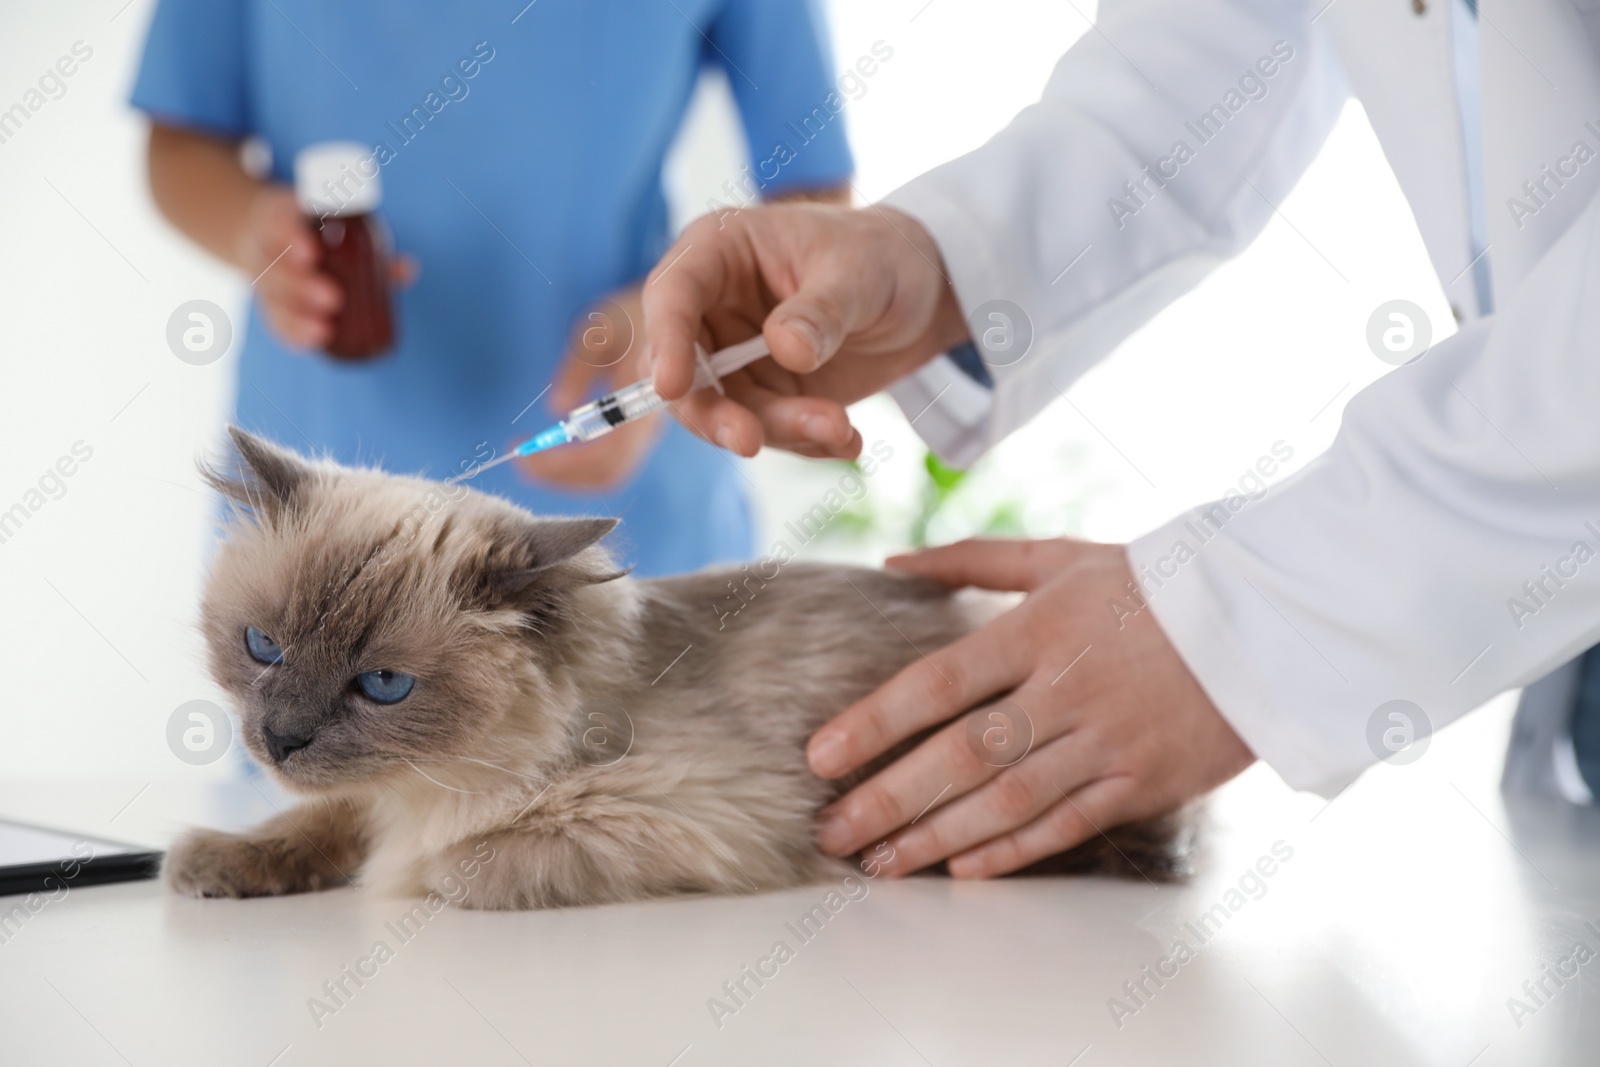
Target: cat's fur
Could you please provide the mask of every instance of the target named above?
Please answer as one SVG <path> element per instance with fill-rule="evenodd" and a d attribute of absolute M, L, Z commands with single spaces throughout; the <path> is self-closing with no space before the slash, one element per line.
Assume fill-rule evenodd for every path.
<path fill-rule="evenodd" d="M 206 587 L 202 613 L 212 673 L 235 701 L 243 741 L 258 761 L 309 802 L 243 835 L 201 830 L 182 838 L 167 857 L 165 876 L 175 890 L 194 896 L 248 896 L 316 890 L 352 879 L 381 891 L 412 895 L 436 892 L 483 909 L 599 903 L 698 892 L 740 893 L 824 880 L 849 870 L 813 845 L 814 814 L 849 784 L 820 780 L 807 770 L 803 745 L 816 727 L 905 667 L 970 630 L 995 608 L 917 578 L 867 569 L 789 563 L 768 579 L 732 569 L 647 581 L 620 575 L 598 542 L 615 524 L 601 519 L 538 519 L 501 498 L 418 479 L 307 461 L 234 430 L 241 464 L 207 476 L 238 505 Z M 1161 820 L 1128 827 L 1058 857 L 1051 868 L 1167 878 L 1179 869 L 1187 835 L 1179 821 Z M 401 670 L 419 679 L 407 699 L 385 707 L 366 700 L 351 684 L 357 672 Z M 284 648 L 284 662 L 265 668 L 246 651 L 245 627 L 263 629 Z M 313 735 L 312 743 L 276 762 L 263 739 L 263 728 Z M 743 610 L 727 612 L 734 581 Z"/>

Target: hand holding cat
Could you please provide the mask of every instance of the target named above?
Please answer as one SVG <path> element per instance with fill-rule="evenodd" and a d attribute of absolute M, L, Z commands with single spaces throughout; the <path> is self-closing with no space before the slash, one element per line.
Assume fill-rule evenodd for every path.
<path fill-rule="evenodd" d="M 890 562 L 949 584 L 1027 592 L 1024 603 L 965 638 L 920 660 L 815 733 L 807 755 L 815 773 L 840 778 L 924 730 L 945 724 L 909 753 L 825 809 L 818 838 L 825 851 L 846 856 L 894 834 L 891 873 L 905 874 L 945 858 L 956 877 L 993 877 L 1062 851 L 1112 826 L 1171 810 L 1237 774 L 1254 758 L 1205 695 L 1147 609 L 1120 620 L 1106 605 L 1125 598 L 1132 577 L 1122 547 L 1064 541 L 971 541 Z M 707 215 L 690 226 L 644 286 L 646 329 L 659 392 L 675 401 L 678 417 L 700 436 L 747 456 L 767 444 L 810 456 L 855 457 L 861 446 L 844 406 L 884 388 L 968 336 L 937 246 L 918 221 L 886 207 L 858 210 L 784 205 Z M 726 396 L 708 390 L 691 395 L 695 340 L 712 349 L 749 338 L 759 324 L 773 355 L 724 380 Z M 969 721 L 1008 701 L 1032 726 L 1031 750 L 1017 762 L 989 761 L 969 741 Z"/>
<path fill-rule="evenodd" d="M 675 403 L 674 414 L 696 434 L 747 457 L 766 444 L 814 457 L 855 458 L 862 441 L 850 423 L 844 406 L 879 391 L 966 337 L 967 330 L 932 237 L 914 219 L 886 207 L 857 210 L 811 204 L 781 204 L 704 216 L 690 225 L 652 274 L 643 291 L 646 335 L 659 393 Z M 773 355 L 723 379 L 726 396 L 707 389 L 687 396 L 694 377 L 696 340 L 710 351 L 747 339 L 761 330 Z"/>
<path fill-rule="evenodd" d="M 1255 758 L 1203 692 L 1147 608 L 1116 613 L 1109 604 L 1143 605 L 1128 595 L 1132 574 L 1122 547 L 1064 540 L 1041 541 L 973 540 L 891 560 L 889 565 L 953 584 L 1027 593 L 1024 602 L 970 635 L 920 660 L 817 731 L 807 749 L 811 768 L 822 777 L 839 778 L 921 731 L 945 724 L 909 753 L 823 810 L 818 838 L 825 851 L 846 856 L 887 838 L 896 855 L 886 872 L 902 876 L 945 858 L 954 877 L 979 878 L 1005 874 L 1080 843 L 1113 826 L 1170 811 L 1241 772 Z M 1019 759 L 997 767 L 973 743 L 969 719 L 999 706 L 1031 725 L 1031 749 Z"/>

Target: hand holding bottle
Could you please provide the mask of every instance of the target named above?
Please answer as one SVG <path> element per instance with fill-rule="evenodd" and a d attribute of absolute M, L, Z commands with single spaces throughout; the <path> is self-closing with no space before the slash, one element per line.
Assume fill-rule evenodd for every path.
<path fill-rule="evenodd" d="M 318 240 L 302 213 L 291 190 L 281 185 L 263 185 L 251 200 L 240 233 L 236 261 L 252 280 L 268 328 L 286 345 L 301 352 L 321 349 L 333 335 L 333 317 L 344 299 L 338 284 L 319 270 Z"/>
<path fill-rule="evenodd" d="M 316 217 L 308 215 L 302 199 L 289 187 L 272 183 L 259 185 L 249 200 L 238 236 L 234 260 L 247 274 L 261 304 L 263 316 L 270 330 L 290 348 L 307 353 L 339 346 L 337 324 L 351 294 L 328 269 L 331 257 L 325 247 L 327 234 L 318 230 Z M 417 265 L 410 257 L 378 255 L 373 260 L 385 284 L 402 288 L 417 277 Z M 322 221 L 322 226 L 343 225 L 335 216 Z M 388 347 L 384 341 L 369 355 Z M 373 292 L 362 293 L 370 301 Z"/>

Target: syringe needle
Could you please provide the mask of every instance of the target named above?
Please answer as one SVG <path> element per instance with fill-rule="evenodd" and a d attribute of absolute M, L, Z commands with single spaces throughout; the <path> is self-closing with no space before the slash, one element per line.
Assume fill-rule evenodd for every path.
<path fill-rule="evenodd" d="M 628 423 L 649 415 L 668 403 L 655 390 L 652 380 L 647 378 L 616 390 L 571 412 L 566 418 L 491 461 L 469 468 L 446 480 L 445 485 L 456 485 L 512 458 L 529 455 L 572 442 L 592 440 Z M 720 379 L 767 355 L 768 350 L 762 335 L 758 335 L 708 356 L 701 347 L 695 347 L 699 364 L 694 388 L 714 387 L 721 391 Z"/>
<path fill-rule="evenodd" d="M 454 485 L 474 477 L 483 471 L 494 467 L 511 459 L 540 452 L 573 440 L 565 422 L 557 423 L 531 438 L 524 441 L 508 452 L 488 462 L 464 470 L 459 474 L 447 480 L 445 484 Z"/>
<path fill-rule="evenodd" d="M 461 473 L 446 480 L 444 484 L 449 485 L 454 485 L 472 478 L 486 470 L 492 468 L 516 457 L 516 452 L 508 452 L 486 463 L 469 468 Z"/>

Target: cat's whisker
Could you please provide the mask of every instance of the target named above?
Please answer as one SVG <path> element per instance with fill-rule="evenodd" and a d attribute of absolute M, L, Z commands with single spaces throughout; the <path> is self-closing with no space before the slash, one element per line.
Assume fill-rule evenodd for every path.
<path fill-rule="evenodd" d="M 443 756 L 434 758 L 425 758 L 419 757 L 414 760 L 402 757 L 409 763 L 427 766 L 447 766 L 456 764 L 467 759 L 467 757 L 453 756 Z"/>
<path fill-rule="evenodd" d="M 392 794 L 397 802 L 404 803 L 405 796 L 392 781 L 380 781 L 376 785 Z"/>
<path fill-rule="evenodd" d="M 487 766 L 529 781 L 543 783 L 545 779 L 528 775 L 488 761 L 464 756 L 458 758 L 462 760 Z"/>
<path fill-rule="evenodd" d="M 467 790 L 452 786 L 434 779 L 409 759 L 405 759 L 406 763 L 422 777 L 432 783 L 450 791 L 462 794 L 478 796 L 483 794 L 475 791 Z"/>

